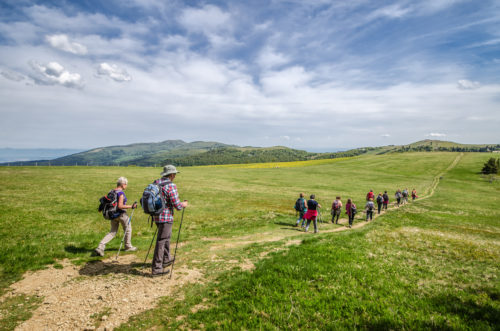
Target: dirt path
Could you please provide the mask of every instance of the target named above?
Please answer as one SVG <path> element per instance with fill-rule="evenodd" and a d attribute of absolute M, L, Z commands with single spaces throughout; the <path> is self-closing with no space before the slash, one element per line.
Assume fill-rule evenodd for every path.
<path fill-rule="evenodd" d="M 183 265 L 176 269 L 171 280 L 167 276 L 156 278 L 149 277 L 149 268 L 143 269 L 137 255 L 121 255 L 117 262 L 113 258 L 92 263 L 88 263 L 83 267 L 76 266 L 67 260 L 61 262 L 63 269 L 50 267 L 44 270 L 26 273 L 22 280 L 12 285 L 0 301 L 12 296 L 23 295 L 43 297 L 43 303 L 34 312 L 32 318 L 18 326 L 15 330 L 111 330 L 126 321 L 132 316 L 156 306 L 161 297 L 177 295 L 177 290 L 188 284 L 207 281 L 201 269 L 188 268 Z M 207 244 L 206 250 L 213 260 L 232 249 L 252 244 L 287 240 L 281 249 L 286 249 L 291 245 L 300 244 L 304 235 L 315 235 L 311 233 L 306 234 L 300 228 L 287 227 L 276 231 L 249 235 L 231 239 L 215 238 L 202 238 Z M 429 190 L 419 200 L 431 197 L 444 174 L 456 166 L 464 154 L 460 154 L 446 170 L 436 176 Z M 346 219 L 340 219 L 341 226 L 328 223 L 320 224 L 320 233 L 328 233 L 349 230 Z M 239 266 L 244 270 L 254 269 L 254 263 L 246 258 Z M 362 227 L 369 223 L 364 221 L 360 213 L 353 226 L 354 229 Z M 194 262 L 198 257 L 195 251 L 182 258 Z M 398 209 L 392 206 L 387 212 Z M 331 215 L 324 215 L 326 222 Z M 262 253 L 259 258 L 263 258 L 268 254 Z M 236 260 L 227 263 L 240 263 Z M 379 215 L 374 215 L 375 220 Z"/>

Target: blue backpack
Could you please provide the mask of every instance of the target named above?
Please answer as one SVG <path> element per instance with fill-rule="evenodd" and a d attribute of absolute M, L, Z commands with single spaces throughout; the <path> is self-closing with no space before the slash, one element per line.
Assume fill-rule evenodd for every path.
<path fill-rule="evenodd" d="M 146 187 L 140 200 L 140 203 L 145 213 L 151 216 L 159 215 L 163 210 L 166 206 L 165 200 L 162 195 L 162 188 L 165 184 L 161 185 L 156 183 L 150 184 Z"/>

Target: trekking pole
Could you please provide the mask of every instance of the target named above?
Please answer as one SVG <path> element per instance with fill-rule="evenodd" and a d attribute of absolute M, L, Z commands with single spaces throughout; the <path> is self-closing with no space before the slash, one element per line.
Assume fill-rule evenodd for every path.
<path fill-rule="evenodd" d="M 173 278 L 172 277 L 174 267 L 176 256 L 177 249 L 180 236 L 181 229 L 183 220 L 184 212 L 185 208 L 183 208 L 182 213 L 180 225 L 179 227 L 177 240 L 174 253 L 174 257 L 173 260 L 170 274 L 169 279 Z"/>
<path fill-rule="evenodd" d="M 143 265 L 145 265 L 151 249 L 153 243 L 157 233 L 158 229 L 158 226 L 155 230 L 151 243 L 149 248 L 145 259 Z"/>
<path fill-rule="evenodd" d="M 130 217 L 129 218 L 127 225 L 125 228 L 124 235 L 120 244 L 120 245 L 119 249 L 115 258 L 115 262 L 117 260 L 122 246 L 130 224 L 135 210 L 133 209 Z M 135 205 L 138 202 L 134 202 Z"/>

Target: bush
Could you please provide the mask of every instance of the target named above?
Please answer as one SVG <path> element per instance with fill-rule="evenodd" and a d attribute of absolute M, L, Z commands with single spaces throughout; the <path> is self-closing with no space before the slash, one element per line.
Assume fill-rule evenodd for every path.
<path fill-rule="evenodd" d="M 485 174 L 497 174 L 500 167 L 500 159 L 490 158 L 484 165 L 482 169 L 482 173 Z"/>

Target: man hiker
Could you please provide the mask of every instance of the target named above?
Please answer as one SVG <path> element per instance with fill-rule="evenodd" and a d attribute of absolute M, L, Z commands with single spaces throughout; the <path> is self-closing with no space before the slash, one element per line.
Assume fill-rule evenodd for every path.
<path fill-rule="evenodd" d="M 408 190 L 406 187 L 402 192 L 403 204 L 406 204 L 408 201 L 408 194 L 409 196 Z"/>
<path fill-rule="evenodd" d="M 356 207 L 354 203 L 353 204 L 352 199 L 349 198 L 347 201 L 346 206 L 346 214 L 348 215 L 349 223 L 349 228 L 351 228 L 353 223 L 354 217 L 356 213 Z"/>
<path fill-rule="evenodd" d="M 310 225 L 311 221 L 313 221 L 314 227 L 314 233 L 318 232 L 317 222 L 318 210 L 316 209 L 321 208 L 321 205 L 315 200 L 315 196 L 316 195 L 312 194 L 307 202 L 307 211 L 304 217 L 307 221 L 305 232 L 308 232 L 308 229 Z"/>
<path fill-rule="evenodd" d="M 304 198 L 304 193 L 300 193 L 298 198 L 295 204 L 295 209 L 299 214 L 299 216 L 296 222 L 295 226 L 296 228 L 299 224 L 302 219 L 302 225 L 300 226 L 304 227 L 305 220 L 304 215 L 305 214 L 307 210 L 306 206 L 306 202 Z"/>
<path fill-rule="evenodd" d="M 395 194 L 395 196 L 397 203 L 398 208 L 401 202 L 402 194 L 400 189 L 398 189 Z"/>
<path fill-rule="evenodd" d="M 387 211 L 387 209 L 389 202 L 389 196 L 387 192 L 388 191 L 384 191 L 383 198 L 383 209 Z"/>
<path fill-rule="evenodd" d="M 369 201 L 370 199 L 374 199 L 374 194 L 373 190 L 370 190 L 367 195 L 366 197 L 366 201 Z"/>
<path fill-rule="evenodd" d="M 337 199 L 333 201 L 332 206 L 331 215 L 332 213 L 332 223 L 338 224 L 338 220 L 340 216 L 341 212 L 342 204 L 340 195 L 335 198 Z"/>
<path fill-rule="evenodd" d="M 158 229 L 156 243 L 152 265 L 152 276 L 160 276 L 169 273 L 169 270 L 164 268 L 171 265 L 174 261 L 171 256 L 170 251 L 170 240 L 172 232 L 172 228 L 174 219 L 174 209 L 181 210 L 189 205 L 187 201 L 181 202 L 178 195 L 177 187 L 173 182 L 177 173 L 179 173 L 173 165 L 165 165 L 161 174 L 162 177 L 153 182 L 161 187 L 161 193 L 165 203 L 165 207 L 159 215 L 153 217 Z"/>
<path fill-rule="evenodd" d="M 101 241 L 95 251 L 95 255 L 104 256 L 105 247 L 116 235 L 121 223 L 125 233 L 124 239 L 125 243 L 125 251 L 137 251 L 136 247 L 132 246 L 131 240 L 132 226 L 129 222 L 129 217 L 126 212 L 126 209 L 133 209 L 137 208 L 137 202 L 132 205 L 127 205 L 127 199 L 125 194 L 123 191 L 128 187 L 128 180 L 124 177 L 118 178 L 116 188 L 114 189 L 117 195 L 117 212 L 111 217 L 110 222 L 111 227 L 110 231 Z"/>
<path fill-rule="evenodd" d="M 381 192 L 380 192 L 377 197 L 376 199 L 378 211 L 378 214 L 380 214 L 381 210 L 384 200 L 384 198 Z"/>
<path fill-rule="evenodd" d="M 366 221 L 374 219 L 373 218 L 373 211 L 375 208 L 373 200 L 373 198 L 370 198 L 368 202 L 367 202 L 365 206 L 366 214 Z"/>

